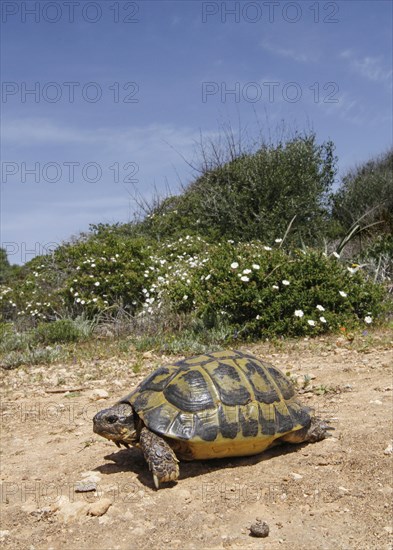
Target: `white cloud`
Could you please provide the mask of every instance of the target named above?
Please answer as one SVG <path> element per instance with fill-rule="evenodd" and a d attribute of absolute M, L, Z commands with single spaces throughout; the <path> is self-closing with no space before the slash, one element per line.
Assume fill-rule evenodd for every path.
<path fill-rule="evenodd" d="M 307 54 L 296 51 L 292 48 L 287 48 L 273 44 L 265 39 L 261 45 L 263 49 L 269 52 L 279 56 L 288 58 L 298 62 L 305 63 L 312 62 L 316 61 L 316 56 L 314 55 Z"/>
<path fill-rule="evenodd" d="M 393 72 L 392 70 L 383 65 L 383 60 L 379 57 L 366 56 L 362 58 L 356 56 L 352 50 L 347 49 L 340 53 L 340 58 L 347 60 L 352 71 L 369 80 L 376 82 L 387 82 L 391 81 Z"/>
<path fill-rule="evenodd" d="M 178 128 L 170 124 L 165 125 L 153 124 L 142 127 L 115 128 L 111 127 L 104 127 L 96 129 L 77 128 L 55 123 L 47 119 L 31 118 L 29 119 L 19 119 L 5 120 L 3 124 L 3 138 L 6 143 L 22 145 L 27 144 L 31 145 L 46 144 L 68 144 L 93 145 L 100 144 L 121 147 L 122 150 L 137 149 L 145 150 L 145 147 L 160 142 L 167 141 L 174 146 L 189 145 L 199 135 L 194 129 L 184 128 Z"/>

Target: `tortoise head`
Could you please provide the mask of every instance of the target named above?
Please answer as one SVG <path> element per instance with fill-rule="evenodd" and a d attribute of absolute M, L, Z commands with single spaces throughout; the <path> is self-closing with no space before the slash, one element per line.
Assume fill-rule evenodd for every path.
<path fill-rule="evenodd" d="M 121 444 L 127 447 L 136 442 L 138 438 L 135 422 L 133 407 L 128 403 L 119 403 L 110 408 L 102 410 L 95 415 L 93 419 L 93 431 L 101 436 L 113 441 L 119 448 Z"/>

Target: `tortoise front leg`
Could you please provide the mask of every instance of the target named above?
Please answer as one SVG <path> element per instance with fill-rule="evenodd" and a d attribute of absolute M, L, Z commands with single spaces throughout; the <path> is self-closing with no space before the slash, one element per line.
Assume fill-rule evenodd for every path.
<path fill-rule="evenodd" d="M 166 441 L 159 436 L 144 427 L 141 431 L 139 443 L 149 467 L 151 472 L 152 470 L 154 482 L 156 489 L 159 489 L 159 483 L 178 480 L 179 472 L 178 460 L 174 452 Z"/>

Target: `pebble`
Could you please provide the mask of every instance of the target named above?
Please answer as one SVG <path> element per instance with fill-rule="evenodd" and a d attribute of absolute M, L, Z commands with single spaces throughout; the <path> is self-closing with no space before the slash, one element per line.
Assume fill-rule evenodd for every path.
<path fill-rule="evenodd" d="M 109 397 L 109 393 L 105 390 L 101 389 L 95 389 L 90 393 L 89 397 L 90 401 L 96 401 L 102 399 L 106 399 Z"/>
<path fill-rule="evenodd" d="M 89 506 L 86 502 L 78 501 L 70 502 L 66 496 L 62 495 L 57 501 L 55 509 L 60 520 L 62 520 L 64 523 L 68 523 L 77 520 L 77 519 L 86 515 L 89 508 Z"/>
<path fill-rule="evenodd" d="M 250 534 L 251 536 L 264 538 L 268 536 L 269 534 L 269 525 L 265 522 L 257 519 L 256 522 L 251 525 L 250 530 Z"/>
<path fill-rule="evenodd" d="M 348 494 L 350 492 L 349 489 L 346 488 L 342 486 L 339 486 L 338 489 L 340 493 L 344 494 Z"/>
<path fill-rule="evenodd" d="M 36 503 L 31 501 L 28 501 L 22 505 L 21 508 L 22 511 L 28 514 L 32 514 L 37 508 Z"/>
<path fill-rule="evenodd" d="M 370 400 L 369 403 L 372 404 L 381 405 L 383 404 L 382 401 L 381 401 L 377 399 L 375 400 Z"/>
<path fill-rule="evenodd" d="M 91 504 L 88 510 L 88 514 L 94 516 L 100 516 L 104 515 L 112 504 L 112 500 L 108 498 L 103 498 L 97 501 L 92 504 Z"/>
<path fill-rule="evenodd" d="M 385 455 L 388 455 L 393 454 L 393 444 L 389 444 L 384 450 L 385 451 L 383 451 Z"/>
<path fill-rule="evenodd" d="M 0 533 L 0 539 L 3 539 L 9 536 L 10 531 L 8 530 L 1 530 Z"/>
<path fill-rule="evenodd" d="M 98 482 L 102 479 L 101 478 L 100 474 L 94 471 L 86 471 L 81 473 L 82 478 L 87 478 L 83 480 L 83 483 L 90 482 Z"/>
<path fill-rule="evenodd" d="M 292 473 L 290 474 L 293 479 L 295 480 L 299 480 L 303 478 L 303 476 L 297 473 Z"/>
<path fill-rule="evenodd" d="M 20 399 L 24 398 L 25 396 L 24 392 L 15 392 L 13 395 L 13 399 L 17 400 Z"/>
<path fill-rule="evenodd" d="M 80 481 L 75 484 L 75 489 L 74 487 L 75 492 L 80 493 L 95 491 L 97 490 L 97 485 L 96 483 L 91 481 L 87 481 L 83 482 Z"/>

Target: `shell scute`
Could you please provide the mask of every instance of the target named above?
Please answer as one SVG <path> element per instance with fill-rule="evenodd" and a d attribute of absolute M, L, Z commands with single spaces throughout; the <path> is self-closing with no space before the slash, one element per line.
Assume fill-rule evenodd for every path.
<path fill-rule="evenodd" d="M 236 363 L 233 361 L 227 361 L 223 360 L 218 363 L 210 366 L 209 373 L 213 382 L 217 389 L 222 403 L 225 405 L 245 405 L 252 401 L 252 395 L 244 377 L 237 367 Z"/>
<path fill-rule="evenodd" d="M 163 394 L 168 401 L 170 403 L 182 411 L 191 412 L 196 412 L 204 409 L 215 408 L 215 404 L 207 381 L 200 370 L 195 368 L 191 370 L 180 370 L 179 374 L 171 380 L 163 391 Z"/>

